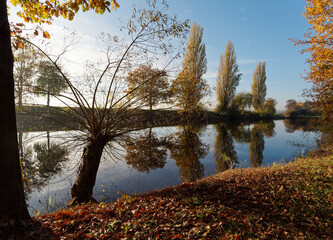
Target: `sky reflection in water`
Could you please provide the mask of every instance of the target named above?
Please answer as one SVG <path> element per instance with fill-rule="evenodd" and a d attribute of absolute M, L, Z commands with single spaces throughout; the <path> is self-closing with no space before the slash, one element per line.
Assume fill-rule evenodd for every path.
<path fill-rule="evenodd" d="M 306 121 L 296 122 L 278 120 L 273 122 L 259 123 L 248 125 L 232 125 L 225 123 L 203 126 L 191 126 L 163 127 L 144 130 L 138 133 L 134 139 L 128 139 L 121 145 L 128 150 L 119 150 L 120 146 L 117 145 L 118 159 L 110 160 L 109 154 L 104 154 L 97 176 L 94 192 L 94 197 L 100 201 L 111 201 L 121 196 L 121 194 L 141 193 L 186 182 L 190 182 L 231 168 L 240 168 L 268 166 L 274 163 L 288 162 L 296 155 L 305 155 L 308 150 L 316 145 L 316 140 L 320 139 L 321 134 L 315 130 L 314 125 Z M 83 147 L 71 147 L 64 143 L 65 139 L 58 136 L 65 136 L 70 132 L 23 132 L 19 137 L 19 146 L 23 149 L 22 154 L 25 175 L 33 184 L 26 182 L 26 193 L 30 212 L 39 211 L 39 212 L 52 211 L 56 208 L 65 206 L 70 198 L 70 189 L 75 180 L 77 167 Z"/>

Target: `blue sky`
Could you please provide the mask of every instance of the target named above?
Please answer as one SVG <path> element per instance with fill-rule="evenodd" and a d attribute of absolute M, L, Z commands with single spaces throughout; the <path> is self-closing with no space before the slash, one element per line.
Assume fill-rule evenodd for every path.
<path fill-rule="evenodd" d="M 267 97 L 272 97 L 278 100 L 277 109 L 283 110 L 287 99 L 305 100 L 301 97 L 303 89 L 311 87 L 310 83 L 306 83 L 300 75 L 304 73 L 307 67 L 305 60 L 307 56 L 300 54 L 301 47 L 295 47 L 289 38 L 302 39 L 309 26 L 303 16 L 305 0 L 208 0 L 204 1 L 194 0 L 168 0 L 170 14 L 177 14 L 180 19 L 190 19 L 191 22 L 195 21 L 204 28 L 203 41 L 206 45 L 206 50 L 208 65 L 208 70 L 204 77 L 213 89 L 216 84 L 216 79 L 220 55 L 224 52 L 228 39 L 234 44 L 240 71 L 243 75 L 236 91 L 250 91 L 253 72 L 259 61 L 265 61 L 267 77 Z M 97 37 L 101 32 L 118 33 L 119 19 L 125 23 L 132 11 L 131 7 L 135 2 L 138 6 L 144 4 L 146 0 L 119 0 L 120 9 L 101 16 L 91 12 L 78 14 L 72 22 L 58 19 L 54 22 L 54 26 L 66 26 L 71 30 L 75 30 L 92 38 Z M 214 91 L 209 101 L 216 102 Z"/>
<path fill-rule="evenodd" d="M 240 70 L 244 74 L 237 89 L 239 91 L 250 91 L 253 71 L 259 61 L 266 61 L 267 85 L 267 97 L 272 97 L 278 100 L 278 109 L 284 109 L 285 101 L 291 98 L 299 100 L 304 100 L 300 96 L 303 88 L 309 88 L 311 85 L 305 82 L 300 76 L 307 67 L 305 63 L 306 56 L 299 53 L 302 48 L 293 46 L 289 38 L 297 38 L 301 39 L 308 28 L 308 26 L 302 14 L 304 10 L 305 4 L 305 0 L 282 0 L 278 1 L 268 0 L 237 0 L 195 1 L 182 0 L 175 6 L 170 2 L 171 9 L 177 9 L 178 16 L 185 16 L 198 23 L 204 28 L 204 40 L 207 50 L 208 67 L 207 78 L 211 86 L 215 85 L 216 77 L 220 54 L 224 52 L 228 40 L 232 41 L 234 45 Z"/>

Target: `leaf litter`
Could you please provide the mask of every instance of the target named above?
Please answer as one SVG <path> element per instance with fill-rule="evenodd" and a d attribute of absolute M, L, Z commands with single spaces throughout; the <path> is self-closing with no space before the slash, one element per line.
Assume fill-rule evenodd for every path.
<path fill-rule="evenodd" d="M 42 225 L 44 229 L 51 229 L 52 233 L 47 236 L 53 239 L 197 239 L 325 239 L 333 239 L 333 155 L 322 158 L 312 158 L 300 159 L 289 164 L 270 167 L 251 169 L 234 169 L 204 179 L 193 183 L 187 183 L 154 191 L 146 194 L 127 196 L 112 203 L 86 204 L 67 209 L 61 209 L 56 212 L 34 217 L 34 221 Z M 47 239 L 35 237 L 25 239 Z"/>

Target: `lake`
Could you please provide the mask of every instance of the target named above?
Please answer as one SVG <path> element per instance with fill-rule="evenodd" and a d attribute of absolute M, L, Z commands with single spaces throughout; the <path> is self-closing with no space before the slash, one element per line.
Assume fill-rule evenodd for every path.
<path fill-rule="evenodd" d="M 142 193 L 156 189 L 179 184 L 183 182 L 191 182 L 207 176 L 233 168 L 242 168 L 266 166 L 292 161 L 296 156 L 305 156 L 310 150 L 315 148 L 322 135 L 313 121 L 303 120 L 298 121 L 280 120 L 247 124 L 239 124 L 223 123 L 201 126 L 184 126 L 162 127 L 143 130 L 124 137 L 118 141 L 110 143 L 103 153 L 103 158 L 98 173 L 94 190 L 94 198 L 100 201 L 112 201 L 125 194 Z M 30 213 L 53 211 L 60 207 L 64 207 L 71 198 L 70 189 L 75 180 L 81 154 L 82 154 L 85 135 L 78 131 L 39 131 L 18 133 L 22 161 L 25 178 L 25 191 Z"/>

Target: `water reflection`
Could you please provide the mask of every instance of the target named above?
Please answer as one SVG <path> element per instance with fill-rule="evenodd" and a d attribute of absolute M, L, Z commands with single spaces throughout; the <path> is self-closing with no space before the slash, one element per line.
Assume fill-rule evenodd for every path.
<path fill-rule="evenodd" d="M 250 134 L 250 141 L 249 145 L 250 157 L 250 162 L 252 167 L 254 168 L 262 166 L 263 160 L 263 152 L 265 148 L 265 143 L 264 136 L 268 137 L 269 138 L 273 137 L 275 134 L 275 130 L 274 132 L 275 125 L 273 121 L 269 122 L 259 122 L 254 124 Z"/>
<path fill-rule="evenodd" d="M 241 124 L 229 124 L 227 127 L 229 130 L 232 137 L 236 142 L 241 143 L 248 143 L 250 142 L 251 130 L 250 126 L 243 123 L 239 123 Z"/>
<path fill-rule="evenodd" d="M 64 163 L 68 161 L 67 154 L 68 156 L 68 151 L 66 147 L 61 146 L 55 143 L 48 144 L 44 142 L 40 143 L 38 143 L 34 144 L 34 150 L 36 154 L 37 165 L 38 171 L 39 176 L 44 179 L 49 179 L 56 175 L 57 174 L 62 170 Z"/>
<path fill-rule="evenodd" d="M 152 128 L 148 129 L 150 130 L 146 130 L 136 138 L 127 138 L 125 141 L 125 148 L 127 152 L 125 158 L 127 164 L 132 166 L 135 169 L 140 172 L 145 172 L 148 174 L 151 169 L 163 168 L 165 166 L 167 158 L 167 153 L 168 137 L 158 138 L 156 134 L 152 132 Z"/>
<path fill-rule="evenodd" d="M 300 118 L 302 119 L 287 119 L 283 120 L 285 127 L 286 132 L 291 133 L 292 133 L 295 131 L 301 131 L 305 132 L 314 131 L 318 131 L 319 123 L 319 122 L 314 120 L 310 121 L 311 120 L 304 118 Z"/>
<path fill-rule="evenodd" d="M 207 154 L 209 146 L 201 141 L 199 137 L 201 133 L 202 127 L 198 126 L 180 126 L 178 131 L 171 137 L 170 149 L 171 153 L 171 158 L 175 160 L 176 164 L 179 168 L 180 175 L 183 182 L 192 182 L 202 178 L 204 175 L 204 167 L 200 160 L 204 158 Z"/>
<path fill-rule="evenodd" d="M 252 131 L 251 131 L 249 148 L 250 154 L 250 161 L 251 165 L 253 168 L 262 166 L 263 157 L 263 153 L 265 145 L 263 130 L 262 126 L 257 124 L 254 124 Z"/>
<path fill-rule="evenodd" d="M 163 127 L 155 129 L 147 129 L 133 134 L 131 138 L 124 138 L 125 142 L 113 143 L 115 147 L 107 148 L 112 156 L 116 156 L 118 161 L 111 160 L 108 154 L 104 152 L 104 159 L 108 160 L 103 162 L 97 179 L 95 199 L 100 199 L 98 194 L 104 191 L 106 184 L 111 189 L 108 198 L 112 199 L 116 190 L 123 191 L 129 194 L 135 192 L 143 192 L 184 182 L 190 182 L 198 180 L 208 174 L 222 172 L 230 168 L 267 166 L 274 162 L 278 163 L 282 159 L 288 159 L 292 156 L 294 149 L 290 142 L 297 141 L 307 145 L 309 140 L 313 142 L 316 136 L 310 123 L 285 121 L 276 121 L 274 122 L 259 122 L 252 124 L 240 124 L 222 123 L 205 126 L 195 126 Z M 82 148 L 78 147 L 78 140 L 69 143 L 68 137 L 75 135 L 75 131 L 52 132 L 51 139 L 49 132 L 18 133 L 19 146 L 24 176 L 31 182 L 26 182 L 26 194 L 31 199 L 27 202 L 35 208 L 42 211 L 50 195 L 53 204 L 61 199 L 67 202 L 66 194 L 70 194 L 70 188 L 75 178 L 77 163 L 80 159 Z M 332 142 L 330 135 L 320 134 L 320 142 Z M 43 202 L 43 207 L 39 206 L 40 202 Z M 302 131 L 310 130 L 306 134 Z"/>
<path fill-rule="evenodd" d="M 29 144 L 25 144 L 23 138 L 23 133 L 19 132 L 18 136 L 19 150 L 23 173 L 26 192 L 36 191 L 42 189 L 53 177 L 61 172 L 64 168 L 65 164 L 68 160 L 68 156 L 69 152 L 67 147 L 58 144 L 50 141 L 50 136 L 48 131 L 47 134 L 47 139 L 44 141 L 39 141 L 34 143 L 33 145 Z M 29 142 L 29 139 L 25 141 Z"/>
<path fill-rule="evenodd" d="M 225 123 L 215 124 L 215 128 L 217 132 L 214 148 L 215 154 L 215 168 L 217 173 L 222 172 L 228 169 L 233 168 L 234 168 L 236 163 L 238 163 L 237 152 L 235 151 L 234 144 L 231 134 L 229 132 Z M 239 136 L 242 134 L 236 134 Z"/>
<path fill-rule="evenodd" d="M 331 124 L 326 123 L 322 124 L 320 119 L 315 119 L 311 121 L 304 119 L 288 119 L 284 120 L 285 130 L 289 133 L 293 133 L 297 131 L 307 133 L 316 132 L 318 135 L 315 143 L 304 143 L 298 140 L 296 141 L 291 141 L 290 143 L 294 148 L 299 150 L 294 155 L 296 157 L 302 157 L 309 154 L 311 151 L 313 155 L 329 154 L 330 151 L 326 151 L 329 149 L 332 149 L 333 141 L 333 128 Z M 313 151 L 319 148 L 321 148 L 317 151 Z M 326 149 L 325 151 L 322 149 Z"/>

